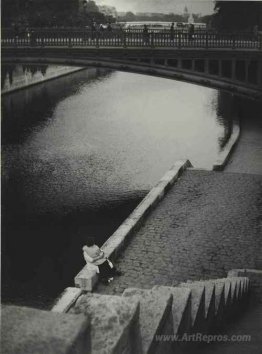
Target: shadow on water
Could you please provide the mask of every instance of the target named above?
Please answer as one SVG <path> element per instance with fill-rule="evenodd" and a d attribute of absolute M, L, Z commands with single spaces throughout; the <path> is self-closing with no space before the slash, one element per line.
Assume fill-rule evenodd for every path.
<path fill-rule="evenodd" d="M 2 259 L 4 266 L 3 270 L 2 301 L 19 303 L 43 308 L 49 306 L 64 288 L 73 284 L 73 278 L 84 264 L 81 249 L 88 236 L 93 235 L 100 245 L 107 239 L 136 206 L 143 196 L 141 192 L 141 196 L 126 196 L 126 200 L 119 201 L 115 204 L 103 206 L 96 209 L 85 207 L 72 210 L 59 215 L 51 213 L 46 213 L 42 215 L 21 213 L 21 204 L 17 201 L 15 210 L 3 210 L 3 220 L 2 231 L 4 236 L 2 242 Z M 9 196 L 3 195 L 4 199 L 14 200 Z"/>

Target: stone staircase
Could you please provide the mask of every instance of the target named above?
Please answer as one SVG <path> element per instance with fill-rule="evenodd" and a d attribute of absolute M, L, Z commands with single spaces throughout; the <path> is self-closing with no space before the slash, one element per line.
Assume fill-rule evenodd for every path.
<path fill-rule="evenodd" d="M 91 294 L 80 296 L 75 305 L 69 312 L 76 314 L 84 313 L 90 317 L 91 325 L 91 353 L 151 353 L 182 353 L 197 343 L 189 340 L 195 335 L 205 335 L 216 332 L 229 318 L 233 318 L 236 312 L 248 303 L 249 281 L 248 277 L 232 277 L 220 279 L 182 283 L 175 287 L 156 286 L 151 289 L 130 288 L 125 290 L 121 296 L 114 296 Z M 127 330 L 121 335 L 123 328 L 127 329 L 127 325 L 121 322 L 120 312 L 105 311 L 98 322 L 97 313 L 100 306 L 106 306 L 112 309 L 110 304 L 113 300 L 122 304 L 124 298 L 126 302 L 125 318 L 129 317 L 129 307 L 132 306 L 134 315 L 130 317 L 129 337 L 127 341 Z M 106 319 L 106 323 L 111 323 L 112 327 L 118 328 L 116 337 L 111 336 L 105 336 L 106 331 L 96 325 Z M 99 344 L 103 346 L 97 350 Z M 132 335 L 136 329 L 136 335 Z"/>
<path fill-rule="evenodd" d="M 247 276 L 231 276 L 227 278 L 181 283 L 174 287 L 164 286 L 155 286 L 151 289 L 130 288 L 125 290 L 121 296 L 90 293 L 78 293 L 78 299 L 65 308 L 66 313 L 55 313 L 60 307 L 56 305 L 51 312 L 11 306 L 5 306 L 2 311 L 3 321 L 3 348 L 5 353 L 41 353 L 40 348 L 49 343 L 45 353 L 78 353 L 107 354 L 184 353 L 197 347 L 205 335 L 217 333 L 224 323 L 234 319 L 235 314 L 240 312 L 248 302 L 250 290 L 250 282 Z M 34 311 L 33 318 L 44 318 L 42 325 L 31 318 Z M 19 333 L 20 342 L 18 343 L 14 333 Z M 11 325 L 6 316 L 13 319 Z M 50 336 L 48 340 L 48 328 L 50 328 Z M 42 328 L 45 324 L 44 337 Z M 73 288 L 75 295 L 78 289 Z M 19 316 L 15 315 L 18 310 L 19 308 Z M 36 315 L 40 312 L 40 317 Z"/>

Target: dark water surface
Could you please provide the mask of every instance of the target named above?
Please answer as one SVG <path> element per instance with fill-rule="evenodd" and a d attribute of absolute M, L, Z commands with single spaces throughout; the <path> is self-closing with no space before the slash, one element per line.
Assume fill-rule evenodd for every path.
<path fill-rule="evenodd" d="M 89 235 L 94 235 L 101 245 L 114 231 L 128 215 L 148 191 L 172 165 L 176 160 L 188 158 L 194 166 L 210 168 L 230 135 L 235 99 L 232 95 L 215 90 L 175 81 L 140 75 L 106 71 L 93 68 L 2 97 L 2 260 L 3 264 L 2 297 L 4 302 L 47 308 L 64 288 L 73 284 L 73 278 L 83 265 L 81 246 Z"/>

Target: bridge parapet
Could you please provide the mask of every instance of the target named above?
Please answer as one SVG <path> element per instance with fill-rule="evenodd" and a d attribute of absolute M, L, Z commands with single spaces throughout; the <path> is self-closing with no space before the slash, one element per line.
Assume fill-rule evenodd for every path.
<path fill-rule="evenodd" d="M 79 28 L 69 29 L 55 29 L 51 28 L 39 29 L 29 29 L 21 31 L 16 31 L 11 28 L 6 28 L 2 30 L 2 46 L 27 46 L 31 47 L 40 46 L 98 47 L 135 47 L 168 48 L 178 49 L 187 48 L 203 48 L 208 49 L 212 48 L 245 49 L 262 50 L 262 37 L 261 33 L 256 34 L 247 32 L 235 32 L 221 33 L 214 31 L 210 31 L 196 30 L 193 35 L 181 30 L 167 31 L 169 30 L 157 31 L 122 30 L 106 31 L 92 31 Z"/>
<path fill-rule="evenodd" d="M 194 38 L 189 38 L 187 33 L 177 31 L 171 35 L 170 31 L 154 32 L 149 32 L 147 36 L 141 31 L 92 32 L 74 28 L 71 33 L 67 30 L 41 29 L 17 34 L 11 29 L 4 29 L 2 39 L 2 63 L 39 63 L 69 65 L 86 67 L 91 66 L 164 77 L 172 79 L 186 81 L 250 96 L 256 98 L 262 98 L 262 34 L 255 35 L 251 33 L 222 33 L 196 31 Z"/>

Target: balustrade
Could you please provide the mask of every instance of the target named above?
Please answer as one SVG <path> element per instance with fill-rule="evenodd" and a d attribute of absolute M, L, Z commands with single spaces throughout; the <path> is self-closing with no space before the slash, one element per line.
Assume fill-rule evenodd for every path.
<path fill-rule="evenodd" d="M 1 41 L 3 47 L 36 47 L 34 46 L 48 47 L 52 46 L 57 47 L 142 47 L 157 48 L 162 47 L 179 48 L 203 48 L 207 49 L 214 48 L 243 49 L 253 49 L 262 50 L 262 34 L 255 35 L 252 33 L 221 33 L 210 31 L 196 30 L 192 38 L 189 36 L 187 31 L 181 30 L 176 30 L 171 34 L 169 30 L 161 31 L 157 31 L 151 30 L 145 33 L 141 30 L 132 30 L 94 31 L 75 28 L 71 29 L 37 28 L 15 32 L 14 29 L 4 28 L 2 31 L 2 37 Z"/>

